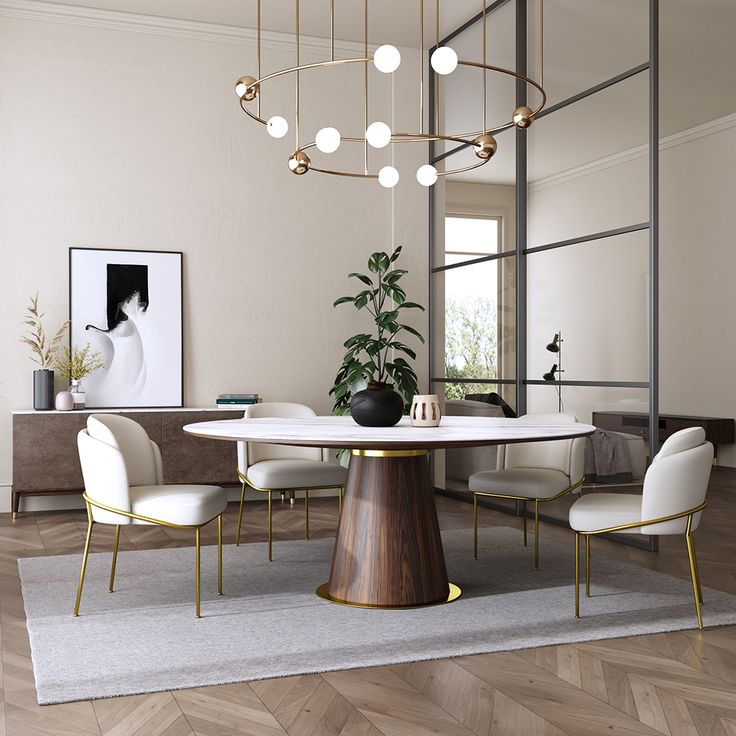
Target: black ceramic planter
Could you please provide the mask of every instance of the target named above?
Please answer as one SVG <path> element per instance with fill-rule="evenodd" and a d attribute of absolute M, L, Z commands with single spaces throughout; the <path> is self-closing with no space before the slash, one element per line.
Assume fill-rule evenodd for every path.
<path fill-rule="evenodd" d="M 54 408 L 54 371 L 47 369 L 39 369 L 33 371 L 33 406 L 34 410 L 50 410 Z"/>
<path fill-rule="evenodd" d="M 404 402 L 401 395 L 385 384 L 376 382 L 369 382 L 368 388 L 354 394 L 351 400 L 350 411 L 351 415 L 356 422 L 362 426 L 383 427 L 392 426 L 398 423 L 404 412 Z"/>

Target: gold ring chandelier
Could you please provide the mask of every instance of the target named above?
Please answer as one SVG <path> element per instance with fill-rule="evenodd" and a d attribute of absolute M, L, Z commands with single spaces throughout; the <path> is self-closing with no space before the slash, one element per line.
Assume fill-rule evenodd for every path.
<path fill-rule="evenodd" d="M 424 32 L 425 0 L 418 0 L 419 74 L 418 132 L 394 132 L 385 121 L 369 122 L 368 89 L 370 64 L 383 74 L 393 74 L 401 64 L 401 52 L 393 45 L 381 45 L 370 57 L 368 43 L 368 0 L 363 0 L 363 56 L 352 58 L 335 58 L 335 0 L 330 0 L 330 40 L 331 54 L 329 60 L 302 64 L 300 56 L 300 0 L 295 0 L 295 37 L 296 65 L 263 75 L 261 69 L 261 0 L 257 0 L 257 76 L 246 75 L 237 80 L 235 88 L 242 109 L 249 117 L 265 126 L 268 133 L 275 138 L 283 138 L 288 132 L 290 126 L 284 117 L 275 115 L 265 118 L 262 113 L 262 93 L 265 83 L 281 76 L 294 75 L 295 150 L 288 160 L 289 169 L 295 174 L 303 175 L 310 171 L 333 175 L 377 180 L 383 187 L 392 188 L 399 182 L 400 172 L 393 166 L 384 166 L 376 173 L 371 172 L 369 166 L 369 148 L 383 148 L 392 143 L 422 143 L 448 141 L 471 147 L 478 161 L 467 166 L 439 171 L 431 163 L 420 166 L 415 176 L 422 186 L 432 186 L 440 177 L 472 170 L 487 164 L 497 151 L 497 143 L 492 134 L 514 127 L 527 129 L 546 104 L 546 95 L 543 85 L 543 0 L 540 1 L 540 82 L 510 69 L 487 64 L 487 9 L 482 0 L 482 24 L 483 28 L 482 61 L 461 60 L 450 46 L 440 44 L 440 0 L 435 0 L 436 46 L 429 60 L 436 75 L 436 108 L 425 115 L 424 93 L 425 79 L 425 43 Z M 344 135 L 335 127 L 324 127 L 317 132 L 313 141 L 303 142 L 300 128 L 300 74 L 309 70 L 328 68 L 358 63 L 363 66 L 364 98 L 364 131 L 362 135 Z M 440 78 L 454 72 L 459 67 L 476 68 L 482 72 L 482 125 L 480 130 L 457 133 L 439 132 Z M 515 108 L 510 121 L 489 126 L 487 117 L 488 99 L 488 72 L 503 74 L 524 82 L 538 93 L 539 100 L 535 109 L 524 104 Z M 326 155 L 336 152 L 342 142 L 363 145 L 363 167 L 361 171 L 341 170 L 316 165 L 312 162 L 313 148 Z"/>

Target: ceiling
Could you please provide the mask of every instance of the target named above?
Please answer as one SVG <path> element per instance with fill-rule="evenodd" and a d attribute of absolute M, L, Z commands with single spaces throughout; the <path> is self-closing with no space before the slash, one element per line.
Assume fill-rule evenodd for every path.
<path fill-rule="evenodd" d="M 660 0 L 661 136 L 666 136 L 736 112 L 736 86 L 733 82 L 732 32 L 736 29 L 736 0 Z M 648 55 L 648 0 L 544 0 L 544 54 L 545 86 L 552 104 L 645 61 Z M 640 145 L 648 140 L 647 72 L 625 82 L 538 121 L 530 133 L 530 178 L 537 179 Z M 74 5 L 180 19 L 247 27 L 256 26 L 256 0 L 75 0 Z M 417 47 L 417 0 L 370 0 L 369 41 Z M 481 113 L 478 73 L 465 68 L 454 73 L 444 84 L 443 97 L 447 132 L 478 130 Z M 490 16 L 488 37 L 489 63 L 514 66 L 514 2 L 510 2 Z M 499 152 L 490 164 L 464 178 L 510 184 L 514 177 L 513 144 L 508 133 L 499 138 Z M 361 40 L 363 31 L 363 0 L 336 0 L 336 34 L 341 40 Z M 328 36 L 330 0 L 301 0 L 301 27 L 305 35 Z M 262 0 L 263 27 L 267 30 L 293 32 L 295 0 Z M 479 12 L 481 0 L 445 0 L 441 4 L 441 35 L 448 33 Z M 514 105 L 513 85 L 491 76 L 490 121 L 508 120 Z M 538 0 L 529 0 L 529 72 L 536 77 L 539 66 Z M 451 43 L 463 58 L 481 59 L 481 24 L 477 24 Z M 425 0 L 425 34 L 430 44 L 435 39 L 435 2 Z M 457 167 L 469 161 L 466 154 L 457 157 Z"/>

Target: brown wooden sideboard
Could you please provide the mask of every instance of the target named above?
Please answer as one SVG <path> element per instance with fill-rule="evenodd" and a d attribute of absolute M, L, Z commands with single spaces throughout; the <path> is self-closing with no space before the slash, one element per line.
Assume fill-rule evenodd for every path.
<path fill-rule="evenodd" d="M 230 410 L 215 408 L 92 410 L 63 412 L 51 411 L 13 411 L 13 435 L 12 511 L 15 518 L 19 510 L 21 498 L 27 496 L 82 493 L 83 483 L 76 442 L 78 432 L 86 426 L 87 417 L 92 413 L 115 413 L 132 418 L 144 427 L 152 440 L 158 445 L 162 453 L 165 483 L 182 483 L 232 485 L 239 483 L 236 472 L 237 455 L 236 443 L 211 441 L 186 435 L 182 430 L 183 426 L 194 422 L 236 418 L 242 415 L 243 408 Z"/>
<path fill-rule="evenodd" d="M 660 444 L 677 431 L 691 427 L 702 427 L 705 431 L 707 440 L 714 444 L 716 458 L 719 444 L 734 443 L 735 438 L 736 421 L 732 418 L 726 418 L 659 414 L 659 440 Z M 626 412 L 598 411 L 592 413 L 592 424 L 601 429 L 640 436 L 648 443 L 649 437 L 649 414 L 639 412 Z"/>

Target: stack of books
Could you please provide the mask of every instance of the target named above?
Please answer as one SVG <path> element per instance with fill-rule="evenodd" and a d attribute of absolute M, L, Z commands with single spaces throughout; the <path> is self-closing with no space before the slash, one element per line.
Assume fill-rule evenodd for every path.
<path fill-rule="evenodd" d="M 224 393 L 226 394 L 221 394 L 217 397 L 216 404 L 219 407 L 242 406 L 254 404 L 258 403 L 260 400 L 258 394 L 250 393 Z"/>

